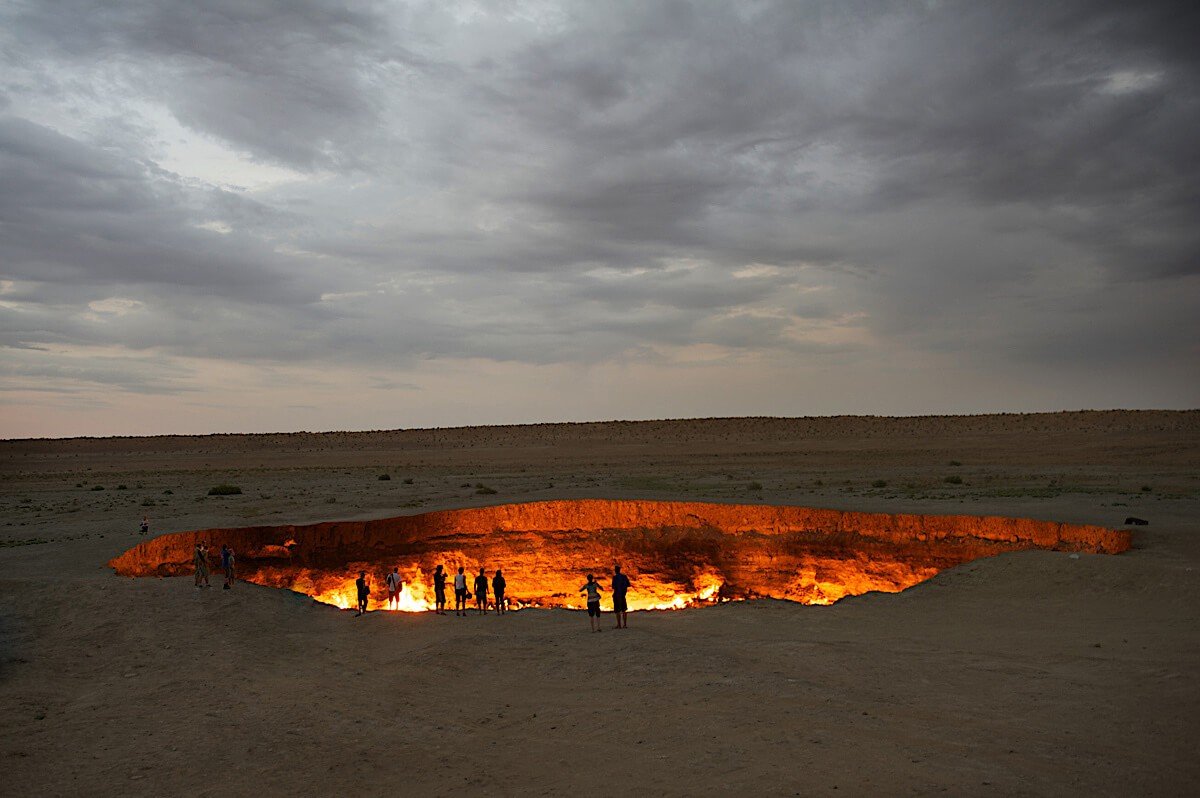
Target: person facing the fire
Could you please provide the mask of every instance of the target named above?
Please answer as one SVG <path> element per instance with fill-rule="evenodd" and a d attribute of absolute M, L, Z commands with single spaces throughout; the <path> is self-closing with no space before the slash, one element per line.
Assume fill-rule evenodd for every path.
<path fill-rule="evenodd" d="M 446 574 L 443 569 L 443 565 L 436 565 L 434 576 L 435 606 L 435 613 L 445 615 L 446 597 Z"/>
<path fill-rule="evenodd" d="M 456 615 L 462 617 L 467 617 L 468 601 L 469 595 L 464 567 L 460 566 L 454 577 L 454 585 L 456 601 Z"/>
<path fill-rule="evenodd" d="M 627 593 L 631 585 L 628 575 L 623 574 L 619 565 L 615 565 L 612 580 L 613 608 L 617 621 L 616 629 L 627 628 Z"/>
<path fill-rule="evenodd" d="M 505 610 L 505 596 L 506 582 L 500 570 L 498 568 L 492 581 L 492 587 L 495 604 L 498 615 L 503 614 Z"/>
<path fill-rule="evenodd" d="M 403 585 L 403 581 L 398 572 L 398 565 L 387 575 L 386 580 L 389 595 L 388 600 L 388 609 L 392 609 L 399 610 L 400 596 Z"/>
<path fill-rule="evenodd" d="M 474 580 L 474 593 L 476 601 L 476 607 L 480 614 L 487 614 L 488 579 L 485 574 L 485 569 L 481 567 L 479 573 Z"/>
<path fill-rule="evenodd" d="M 360 571 L 360 575 L 356 581 L 357 597 L 357 609 L 356 617 L 360 616 L 367 612 L 367 607 L 369 595 L 369 584 L 367 580 L 365 571 Z"/>
<path fill-rule="evenodd" d="M 587 611 L 592 632 L 598 632 L 602 631 L 600 624 L 600 593 L 603 589 L 595 579 L 593 574 L 587 574 L 587 584 L 580 588 L 579 592 L 587 591 Z"/>

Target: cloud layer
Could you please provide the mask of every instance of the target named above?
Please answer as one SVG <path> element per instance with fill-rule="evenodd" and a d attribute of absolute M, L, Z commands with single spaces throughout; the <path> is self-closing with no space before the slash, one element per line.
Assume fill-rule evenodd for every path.
<path fill-rule="evenodd" d="M 339 3 L 202 1 L 8 4 L 0 12 L 0 398 L 14 410 L 1 435 L 145 431 L 145 407 L 190 429 L 256 429 L 245 404 L 304 407 L 267 425 L 345 427 L 720 413 L 930 412 L 1108 406 L 1195 406 L 1200 398 L 1200 90 L 1200 57 L 1189 39 L 1200 18 L 1191 4 L 935 2 L 569 3 Z M 335 400 L 308 401 L 332 373 L 370 393 L 358 411 Z M 243 399 L 234 402 L 211 381 L 236 380 Z M 585 383 L 600 386 L 586 401 L 560 392 Z M 689 385 L 686 400 L 663 388 Z"/>

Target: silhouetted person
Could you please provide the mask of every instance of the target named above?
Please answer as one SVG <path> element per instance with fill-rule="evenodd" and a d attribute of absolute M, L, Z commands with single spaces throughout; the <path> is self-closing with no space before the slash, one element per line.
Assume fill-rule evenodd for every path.
<path fill-rule="evenodd" d="M 454 585 L 456 601 L 456 615 L 463 617 L 467 616 L 467 611 L 469 592 L 465 575 L 464 568 L 460 566 L 454 577 Z"/>
<path fill-rule="evenodd" d="M 627 593 L 631 585 L 629 578 L 621 572 L 621 567 L 616 564 L 611 584 L 613 596 L 613 608 L 617 621 L 616 629 L 627 628 Z"/>
<path fill-rule="evenodd" d="M 395 567 L 392 572 L 387 575 L 386 580 L 389 594 L 388 603 L 388 608 L 398 610 L 401 591 L 403 586 L 403 582 L 398 572 L 398 567 Z"/>
<path fill-rule="evenodd" d="M 231 589 L 235 579 L 235 559 L 234 550 L 223 543 L 221 556 L 222 566 L 225 573 L 225 580 L 224 589 Z"/>
<path fill-rule="evenodd" d="M 592 574 L 587 574 L 587 584 L 580 588 L 579 592 L 587 591 L 587 611 L 592 632 L 599 632 L 603 630 L 600 627 L 600 593 L 603 590 Z"/>
<path fill-rule="evenodd" d="M 446 574 L 443 569 L 443 566 L 439 564 L 436 567 L 434 575 L 435 607 L 435 613 L 445 615 L 446 597 Z"/>
<path fill-rule="evenodd" d="M 485 574 L 484 568 L 481 567 L 478 575 L 474 580 L 474 593 L 476 601 L 476 608 L 483 614 L 487 614 L 488 580 Z"/>
<path fill-rule="evenodd" d="M 209 580 L 209 572 L 208 549 L 205 543 L 201 542 L 196 544 L 194 556 L 195 572 L 195 586 L 198 588 L 207 587 L 211 587 Z"/>
<path fill-rule="evenodd" d="M 359 577 L 356 581 L 357 599 L 357 610 L 356 617 L 360 616 L 367 612 L 367 608 L 369 596 L 369 585 L 367 580 L 365 571 L 360 571 Z"/>
<path fill-rule="evenodd" d="M 149 530 L 149 524 L 148 517 L 144 516 L 140 524 L 139 529 L 139 534 L 144 535 L 148 534 Z"/>
<path fill-rule="evenodd" d="M 494 599 L 497 611 L 497 614 L 503 614 L 505 610 L 505 598 L 506 582 L 500 570 L 497 570 L 492 581 L 492 587 Z"/>

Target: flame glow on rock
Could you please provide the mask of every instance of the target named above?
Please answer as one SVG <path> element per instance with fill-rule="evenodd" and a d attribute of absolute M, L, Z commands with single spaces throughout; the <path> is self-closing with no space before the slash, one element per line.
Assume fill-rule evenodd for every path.
<path fill-rule="evenodd" d="M 541 502 L 432 513 L 371 521 L 204 530 L 164 535 L 137 545 L 109 563 L 120 574 L 133 576 L 190 574 L 195 543 L 232 546 L 238 554 L 241 577 L 254 583 L 293 590 L 346 610 L 356 606 L 355 578 L 365 570 L 371 585 L 368 609 L 389 610 L 384 577 L 396 566 L 403 580 L 398 611 L 421 612 L 434 608 L 432 572 L 441 563 L 450 578 L 462 566 L 470 585 L 482 566 L 490 583 L 496 569 L 504 569 L 510 608 L 533 607 L 584 608 L 580 590 L 589 571 L 607 588 L 613 564 L 620 564 L 634 583 L 628 597 L 630 610 L 679 609 L 722 601 L 769 597 L 809 604 L 826 604 L 871 591 L 898 592 L 927 579 L 944 569 L 977 558 L 1023 549 L 1117 553 L 1130 547 L 1129 531 L 1003 517 L 867 514 L 794 507 L 638 501 L 581 500 Z"/>

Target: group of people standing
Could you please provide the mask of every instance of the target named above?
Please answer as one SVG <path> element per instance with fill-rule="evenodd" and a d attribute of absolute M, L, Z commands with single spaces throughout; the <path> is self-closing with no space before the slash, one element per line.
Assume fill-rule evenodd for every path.
<path fill-rule="evenodd" d="M 478 614 L 487 614 L 489 610 L 489 580 L 483 567 L 475 577 L 470 590 L 464 568 L 460 566 L 453 578 L 456 617 L 468 616 L 470 599 L 473 593 L 475 601 L 475 609 Z M 632 583 L 617 564 L 613 570 L 611 585 L 614 612 L 617 622 L 615 629 L 627 629 L 627 595 Z M 592 574 L 588 574 L 586 584 L 578 590 L 587 593 L 587 611 L 592 632 L 602 631 L 600 624 L 600 593 L 604 590 Z M 433 575 L 436 614 L 446 615 L 448 573 L 438 564 Z M 506 584 L 502 571 L 498 569 L 490 581 L 492 603 L 498 616 L 504 614 L 507 605 Z M 388 592 L 388 609 L 399 609 L 404 582 L 397 566 L 386 577 Z M 370 592 L 370 584 L 365 571 L 361 571 L 356 582 L 357 608 L 356 617 L 366 613 Z"/>
<path fill-rule="evenodd" d="M 209 580 L 209 545 L 205 542 L 196 542 L 194 555 L 195 575 L 195 587 L 200 588 L 207 588 L 211 587 Z M 223 544 L 221 548 L 221 566 L 225 575 L 224 589 L 231 589 L 235 581 L 235 555 L 232 548 Z"/>

